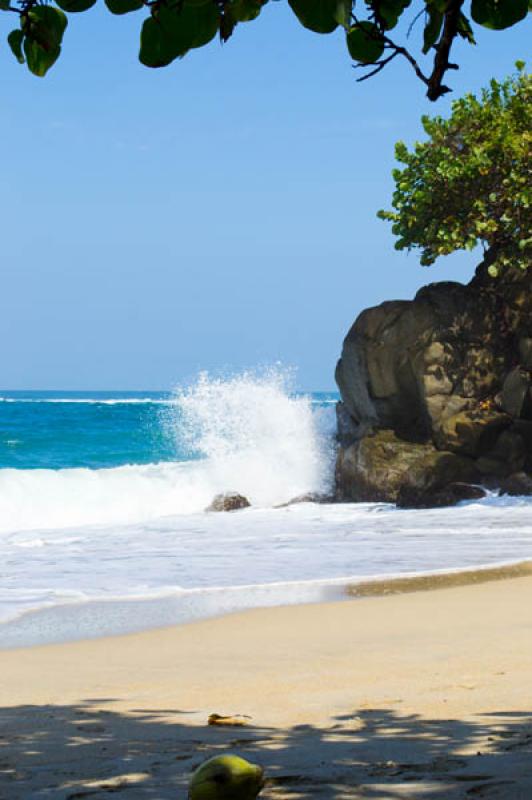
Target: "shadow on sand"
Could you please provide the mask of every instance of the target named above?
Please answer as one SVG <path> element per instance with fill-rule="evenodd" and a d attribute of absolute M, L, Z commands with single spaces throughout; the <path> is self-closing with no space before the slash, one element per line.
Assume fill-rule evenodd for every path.
<path fill-rule="evenodd" d="M 330 726 L 321 728 L 303 724 L 289 729 L 266 729 L 250 725 L 243 728 L 215 728 L 199 724 L 196 711 L 140 708 L 126 714 L 112 710 L 112 699 L 92 699 L 76 706 L 23 706 L 0 709 L 0 799 L 5 800 L 75 800 L 85 798 L 108 800 L 114 793 L 125 800 L 175 800 L 185 798 L 189 773 L 206 758 L 222 752 L 236 752 L 264 766 L 269 780 L 262 795 L 266 798 L 314 798 L 340 800 L 345 798 L 449 800 L 456 798 L 503 798 L 507 800 L 532 800 L 532 717 L 530 713 L 502 713 L 476 717 L 474 721 L 432 720 L 387 709 L 361 710 L 331 719 Z"/>

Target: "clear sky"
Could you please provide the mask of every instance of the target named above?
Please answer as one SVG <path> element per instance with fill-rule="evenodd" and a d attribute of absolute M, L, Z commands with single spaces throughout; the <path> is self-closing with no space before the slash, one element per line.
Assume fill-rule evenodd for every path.
<path fill-rule="evenodd" d="M 419 286 L 432 280 L 469 279 L 476 258 L 469 254 L 446 259 L 430 269 L 421 269 L 415 254 L 396 253 L 388 226 L 374 217 L 377 209 L 388 205 L 392 190 L 393 144 L 399 138 L 411 143 L 419 134 L 421 113 L 446 113 L 450 100 L 431 105 L 407 65 L 395 65 L 367 83 L 357 84 L 339 33 L 321 37 L 301 28 L 282 1 L 268 6 L 258 21 L 239 28 L 224 48 L 215 42 L 162 70 L 150 70 L 137 63 L 138 33 L 145 11 L 117 19 L 100 7 L 71 18 L 60 60 L 43 81 L 32 76 L 1 46 L 0 71 L 2 77 L 0 211 L 3 238 L 0 303 L 0 384 L 1 388 L 164 389 L 193 377 L 198 370 L 237 370 L 280 361 L 296 368 L 301 389 L 330 389 L 343 337 L 361 309 L 387 299 L 411 297 Z M 448 75 L 457 95 L 510 72 L 516 59 L 529 53 L 530 24 L 522 24 L 504 33 L 480 32 L 478 47 L 457 47 L 461 71 Z M 12 20 L 3 13 L 4 37 Z"/>

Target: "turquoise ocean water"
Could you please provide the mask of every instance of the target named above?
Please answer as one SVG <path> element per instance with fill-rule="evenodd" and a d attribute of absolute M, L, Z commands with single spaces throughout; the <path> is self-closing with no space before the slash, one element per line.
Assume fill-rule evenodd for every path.
<path fill-rule="evenodd" d="M 100 468 L 130 463 L 141 464 L 178 458 L 175 441 L 166 435 L 161 423 L 161 407 L 170 402 L 170 394 L 163 392 L 126 392 L 0 391 L 0 468 L 12 467 L 22 469 L 79 467 Z"/>
<path fill-rule="evenodd" d="M 16 391 L 0 390 L 0 468 L 35 469 L 57 469 L 77 467 L 96 469 L 125 465 L 189 460 L 202 457 L 192 444 L 179 438 L 179 406 L 174 393 L 146 391 Z M 304 396 L 309 397 L 314 407 L 329 409 L 339 397 L 335 392 L 314 392 Z"/>

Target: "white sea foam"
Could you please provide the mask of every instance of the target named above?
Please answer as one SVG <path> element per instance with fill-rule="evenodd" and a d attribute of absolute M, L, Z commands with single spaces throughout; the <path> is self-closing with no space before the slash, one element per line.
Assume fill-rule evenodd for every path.
<path fill-rule="evenodd" d="M 10 397 L 0 396 L 0 403 L 19 404 L 69 404 L 92 405 L 148 405 L 175 406 L 179 404 L 175 398 L 155 398 L 151 397 L 135 398 L 128 397 L 99 398 L 60 397 L 54 398 L 32 397 Z M 312 400 L 312 405 L 336 405 L 338 399 L 332 398 L 326 398 L 318 400 Z"/>
<path fill-rule="evenodd" d="M 88 525 L 134 523 L 171 515 L 187 514 L 203 511 L 215 494 L 228 490 L 243 493 L 255 507 L 273 506 L 306 492 L 326 490 L 331 474 L 331 444 L 329 419 L 334 418 L 332 410 L 313 411 L 311 399 L 290 395 L 284 374 L 275 370 L 258 377 L 248 374 L 225 380 L 212 380 L 203 374 L 194 385 L 175 393 L 172 408 L 165 412 L 165 425 L 179 441 L 179 449 L 188 448 L 195 461 L 124 466 L 97 470 L 80 468 L 55 470 L 41 469 L 28 470 L 0 469 L 0 532 Z"/>
<path fill-rule="evenodd" d="M 249 509 L 231 514 L 184 514 L 154 521 L 122 526 L 83 527 L 69 531 L 24 531 L 0 537 L 0 564 L 9 565 L 0 590 L 0 647 L 124 632 L 183 621 L 254 606 L 324 599 L 347 583 L 368 578 L 433 572 L 529 559 L 532 554 L 532 499 L 513 499 L 511 508 L 493 499 L 449 509 L 401 511 L 382 504 L 330 505 L 301 504 L 280 509 Z"/>
<path fill-rule="evenodd" d="M 109 398 L 105 399 L 99 398 L 88 398 L 68 397 L 54 398 L 32 397 L 9 397 L 1 396 L 0 403 L 29 404 L 76 404 L 99 405 L 124 405 L 133 404 L 174 405 L 176 401 L 170 398 L 166 399 L 145 397 L 146 398 Z"/>

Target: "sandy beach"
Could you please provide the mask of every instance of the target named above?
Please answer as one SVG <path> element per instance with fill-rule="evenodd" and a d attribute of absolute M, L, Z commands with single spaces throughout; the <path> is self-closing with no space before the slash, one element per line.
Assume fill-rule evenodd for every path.
<path fill-rule="evenodd" d="M 0 797 L 4 800 L 107 798 L 116 793 L 127 800 L 184 798 L 190 771 L 209 755 L 233 751 L 263 765 L 268 778 L 264 798 L 368 798 L 375 799 L 532 798 L 532 577 L 526 575 L 493 581 L 357 599 L 328 604 L 254 610 L 217 619 L 121 637 L 0 652 Z M 245 715 L 243 727 L 208 727 L 209 714 Z"/>

